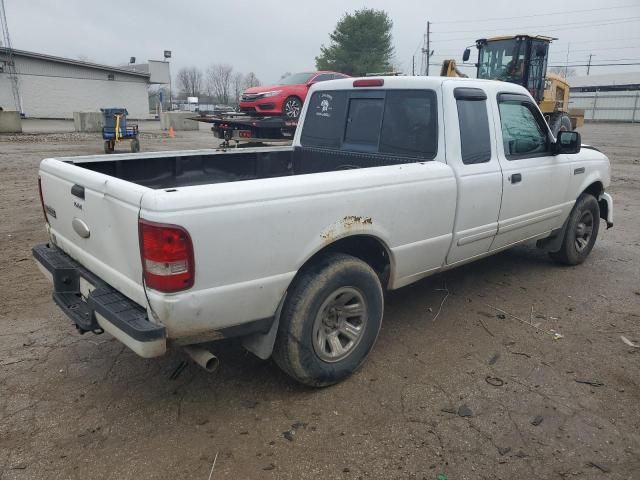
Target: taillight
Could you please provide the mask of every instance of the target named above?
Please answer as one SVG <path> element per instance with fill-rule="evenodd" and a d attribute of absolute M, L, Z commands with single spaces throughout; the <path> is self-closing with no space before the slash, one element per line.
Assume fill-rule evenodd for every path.
<path fill-rule="evenodd" d="M 39 193 L 41 204 L 42 209 L 45 220 L 46 223 L 49 224 L 48 217 L 47 215 L 43 197 L 42 184 L 41 178 L 42 177 L 38 176 L 38 185 Z"/>
<path fill-rule="evenodd" d="M 146 285 L 151 288 L 162 292 L 171 293 L 191 288 L 194 283 L 195 266 L 192 242 L 190 236 L 186 230 L 179 226 L 152 222 L 139 219 L 139 235 L 140 247 L 144 278 Z"/>
<path fill-rule="evenodd" d="M 356 87 L 372 87 L 383 86 L 384 84 L 384 79 L 359 79 L 353 81 L 353 86 Z"/>

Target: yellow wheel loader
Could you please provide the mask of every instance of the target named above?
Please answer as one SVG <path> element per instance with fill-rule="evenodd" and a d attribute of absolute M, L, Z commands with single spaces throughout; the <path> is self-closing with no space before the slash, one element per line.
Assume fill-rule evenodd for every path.
<path fill-rule="evenodd" d="M 476 46 L 478 50 L 477 78 L 482 79 L 500 80 L 521 85 L 527 89 L 538 103 L 554 135 L 560 130 L 571 130 L 584 125 L 584 112 L 579 110 L 569 111 L 569 85 L 565 79 L 553 73 L 547 73 L 547 69 L 549 45 L 555 38 L 543 36 L 516 35 L 514 36 L 504 36 L 476 40 Z M 440 75 L 455 77 L 466 77 L 456 66 L 455 60 L 444 60 Z M 471 49 L 466 48 L 463 55 L 463 62 L 469 61 Z"/>

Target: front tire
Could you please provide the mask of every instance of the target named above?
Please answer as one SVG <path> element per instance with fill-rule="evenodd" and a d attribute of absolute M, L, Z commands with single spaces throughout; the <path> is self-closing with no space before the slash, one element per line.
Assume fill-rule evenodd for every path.
<path fill-rule="evenodd" d="M 595 197 L 584 192 L 578 199 L 571 212 L 567 224 L 562 245 L 559 251 L 555 252 L 550 252 L 550 256 L 557 262 L 568 265 L 576 265 L 582 263 L 587 257 L 591 251 L 596 241 L 599 229 L 600 217 L 600 212 L 599 205 Z"/>
<path fill-rule="evenodd" d="M 321 387 L 332 385 L 349 376 L 362 364 L 375 343 L 380 329 L 383 312 L 383 291 L 377 274 L 368 264 L 354 257 L 343 254 L 330 254 L 322 257 L 314 264 L 301 272 L 288 292 L 281 316 L 273 357 L 280 368 L 297 381 L 308 386 Z"/>
<path fill-rule="evenodd" d="M 291 96 L 286 98 L 283 104 L 282 111 L 283 116 L 287 120 L 297 120 L 300 115 L 302 107 L 302 103 L 300 99 L 294 96 Z"/>

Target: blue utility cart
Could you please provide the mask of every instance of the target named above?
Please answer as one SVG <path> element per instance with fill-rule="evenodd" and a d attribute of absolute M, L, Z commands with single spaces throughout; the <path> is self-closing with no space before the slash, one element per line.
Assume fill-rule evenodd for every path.
<path fill-rule="evenodd" d="M 124 140 L 129 140 L 131 152 L 140 152 L 140 144 L 138 138 L 138 124 L 127 124 L 127 117 L 128 113 L 126 108 L 103 108 L 104 124 L 102 130 L 102 134 L 104 141 L 104 149 L 105 153 L 113 153 L 117 143 Z"/>

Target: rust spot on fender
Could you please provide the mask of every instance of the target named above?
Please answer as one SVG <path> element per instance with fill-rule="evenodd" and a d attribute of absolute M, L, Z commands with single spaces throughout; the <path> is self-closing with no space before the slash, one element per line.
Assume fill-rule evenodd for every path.
<path fill-rule="evenodd" d="M 347 215 L 319 235 L 327 243 L 329 243 L 339 236 L 340 231 L 341 232 L 347 231 L 355 227 L 367 225 L 372 225 L 372 217 L 367 217 L 351 215 Z"/>
<path fill-rule="evenodd" d="M 370 217 L 354 216 L 345 216 L 342 221 L 343 225 L 348 228 L 357 224 L 372 224 L 372 218 Z"/>

